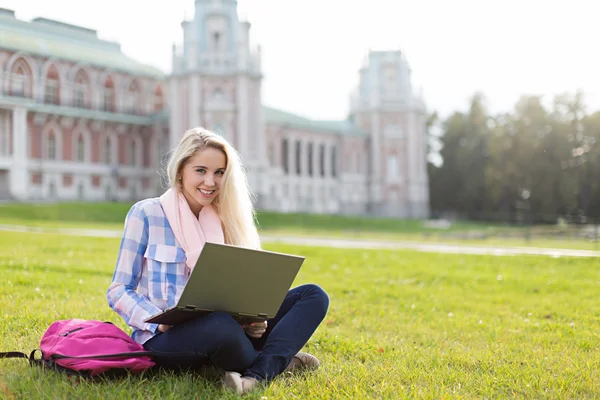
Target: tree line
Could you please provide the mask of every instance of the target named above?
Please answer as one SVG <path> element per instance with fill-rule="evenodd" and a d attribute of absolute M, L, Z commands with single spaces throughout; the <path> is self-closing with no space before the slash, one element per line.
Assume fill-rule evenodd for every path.
<path fill-rule="evenodd" d="M 472 97 L 467 112 L 455 112 L 442 121 L 435 113 L 430 116 L 428 123 L 430 135 L 440 146 L 441 166 L 429 162 L 430 205 L 433 215 L 441 216 L 453 213 L 467 219 L 488 220 L 521 221 L 535 223 L 555 223 L 559 218 L 578 223 L 600 221 L 600 111 L 587 112 L 582 93 L 556 95 L 549 104 L 545 104 L 541 96 L 522 96 L 510 112 L 492 115 L 486 109 L 486 98 L 479 92 Z"/>

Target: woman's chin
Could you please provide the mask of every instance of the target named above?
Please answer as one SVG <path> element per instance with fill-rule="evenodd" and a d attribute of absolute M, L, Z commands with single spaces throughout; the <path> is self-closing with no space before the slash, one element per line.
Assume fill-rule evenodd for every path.
<path fill-rule="evenodd" d="M 195 199 L 199 204 L 203 206 L 211 204 L 214 200 L 215 196 L 207 197 L 201 195 L 197 195 L 196 194 Z"/>

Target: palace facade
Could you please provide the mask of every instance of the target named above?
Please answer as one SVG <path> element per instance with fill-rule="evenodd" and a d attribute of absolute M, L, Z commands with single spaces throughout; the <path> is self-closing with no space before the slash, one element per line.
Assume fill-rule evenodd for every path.
<path fill-rule="evenodd" d="M 172 70 L 169 74 L 126 57 L 118 44 L 99 39 L 95 31 L 43 18 L 25 22 L 16 18 L 13 11 L 0 9 L 0 198 L 22 201 L 133 201 L 145 197 L 160 195 L 167 185 L 159 173 L 169 150 L 189 127 L 203 126 L 220 134 L 232 143 L 242 155 L 259 209 L 286 212 L 304 212 L 367 215 L 426 219 L 429 215 L 427 163 L 426 109 L 423 100 L 413 91 L 408 62 L 401 51 L 370 52 L 360 69 L 358 84 L 350 100 L 348 119 L 336 121 L 315 120 L 263 105 L 261 97 L 261 48 L 250 48 L 250 22 L 238 20 L 236 0 L 196 0 L 195 17 L 182 23 L 184 41 L 172 49 Z"/>

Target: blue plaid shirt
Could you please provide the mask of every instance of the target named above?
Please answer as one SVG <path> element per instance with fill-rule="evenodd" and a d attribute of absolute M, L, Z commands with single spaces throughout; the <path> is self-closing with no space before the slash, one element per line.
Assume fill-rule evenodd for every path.
<path fill-rule="evenodd" d="M 106 293 L 109 306 L 122 317 L 127 324 L 133 328 L 131 336 L 135 341 L 142 344 L 157 333 L 157 324 L 143 322 L 149 317 L 176 304 L 182 293 L 191 271 L 185 263 L 186 259 L 185 251 L 179 246 L 162 208 L 159 198 L 150 198 L 138 202 L 131 207 L 125 219 L 124 231 L 112 280 Z"/>

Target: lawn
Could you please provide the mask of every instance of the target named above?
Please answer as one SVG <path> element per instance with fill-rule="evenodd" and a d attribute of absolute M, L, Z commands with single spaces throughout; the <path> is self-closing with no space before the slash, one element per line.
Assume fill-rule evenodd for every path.
<path fill-rule="evenodd" d="M 41 203 L 37 204 L 21 203 L 14 203 L 0 204 L 0 223 L 8 223 L 18 221 L 25 224 L 54 227 L 63 226 L 71 226 L 76 227 L 90 225 L 122 228 L 123 220 L 132 203 L 119 203 L 65 202 L 63 203 Z M 265 211 L 257 211 L 257 217 L 262 229 L 271 230 L 307 229 L 331 232 L 352 232 L 361 231 L 397 233 L 412 233 L 435 232 L 440 229 L 426 227 L 423 221 L 417 220 L 403 220 L 344 216 L 290 213 L 285 214 Z M 489 229 L 492 225 L 472 222 L 457 222 L 450 227 L 448 231 L 464 231 L 470 229 Z M 493 225 L 497 227 L 502 225 Z"/>
<path fill-rule="evenodd" d="M 436 226 L 420 220 L 404 220 L 341 216 L 337 215 L 285 214 L 263 211 L 259 211 L 257 217 L 262 234 L 266 236 L 312 236 L 354 238 L 380 240 L 394 240 L 492 246 L 540 247 L 564 249 L 595 250 L 600 251 L 600 242 L 579 235 L 575 226 L 560 227 L 550 225 L 529 227 L 511 226 L 500 223 L 488 223 L 465 221 L 456 221 L 447 226 Z M 0 205 L 0 225 L 25 225 L 49 229 L 64 228 L 102 229 L 119 231 L 123 229 L 123 221 L 131 203 L 90 203 L 26 204 L 13 203 Z"/>
<path fill-rule="evenodd" d="M 600 282 L 600 260 L 587 258 L 505 257 L 432 254 L 403 251 L 377 251 L 315 248 L 271 245 L 269 249 L 306 255 L 307 260 L 295 283 L 316 282 L 327 290 L 332 304 L 325 320 L 305 349 L 321 358 L 322 366 L 317 372 L 283 377 L 248 397 L 256 399 L 319 398 L 537 398 L 595 398 L 600 392 L 600 304 L 597 299 Z M 37 347 L 44 331 L 54 320 L 72 318 L 98 319 L 111 321 L 128 330 L 106 304 L 105 292 L 111 278 L 119 239 L 95 238 L 0 232 L 0 317 L 0 351 L 16 350 L 27 351 Z M 108 382 L 72 384 L 62 375 L 31 368 L 25 360 L 0 360 L 0 398 L 7 398 L 230 398 L 212 377 L 189 374 L 175 375 L 138 376 Z"/>

